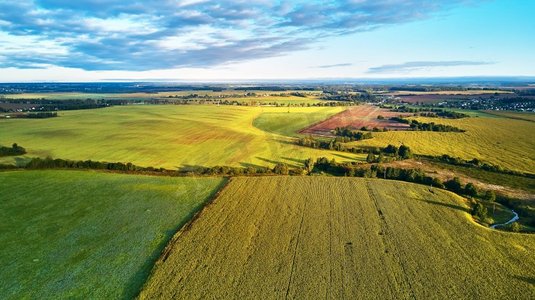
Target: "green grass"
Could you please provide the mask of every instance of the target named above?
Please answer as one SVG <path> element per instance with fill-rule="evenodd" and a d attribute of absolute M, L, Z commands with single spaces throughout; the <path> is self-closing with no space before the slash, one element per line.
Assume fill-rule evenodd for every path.
<path fill-rule="evenodd" d="M 535 295 L 533 280 L 535 269 L 535 235 L 500 232 L 476 224 L 469 214 L 466 200 L 452 193 L 415 184 L 375 179 L 319 177 L 259 177 L 235 178 L 220 195 L 189 228 L 178 233 L 170 246 L 172 250 L 165 261 L 159 260 L 141 295 L 141 299 L 197 298 L 216 299 L 229 298 L 252 299 L 317 299 L 374 299 L 533 299 Z"/>
<path fill-rule="evenodd" d="M 295 136 L 293 137 L 301 136 L 298 131 L 312 124 L 322 121 L 339 112 L 343 111 L 343 109 L 336 107 L 326 107 L 322 108 L 316 108 L 301 112 L 301 110 L 294 108 L 286 109 L 286 112 L 266 112 L 261 114 L 254 120 L 253 125 L 256 127 L 265 131 L 287 136 Z"/>
<path fill-rule="evenodd" d="M 79 171 L 20 171 L 16 172 L 0 172 L 0 264 L 2 268 L 0 275 L 0 299 L 79 298 L 107 299 L 132 298 L 143 284 L 154 261 L 170 238 L 182 224 L 189 220 L 193 213 L 200 208 L 223 183 L 223 178 L 179 178 L 126 175 Z"/>
<path fill-rule="evenodd" d="M 40 120 L 32 119 L 0 119 L 0 145 L 10 145 L 17 142 L 28 150 L 26 157 L 38 156 L 43 157 L 50 156 L 63 159 L 131 162 L 141 166 L 165 167 L 170 169 L 190 165 L 213 166 L 217 165 L 244 166 L 248 165 L 271 166 L 278 162 L 283 162 L 293 165 L 300 165 L 301 161 L 307 158 L 324 156 L 342 161 L 346 160 L 363 159 L 357 155 L 301 147 L 294 145 L 290 138 L 262 130 L 253 126 L 253 120 L 263 113 L 286 113 L 288 108 L 202 105 L 157 105 L 137 106 L 133 105 L 101 109 L 59 112 L 60 117 Z M 322 117 L 341 111 L 343 108 L 290 108 L 290 117 L 297 113 L 300 118 L 320 112 Z M 12 163 L 25 158 L 0 158 L 0 163 Z M 314 117 L 301 119 L 300 126 L 317 119 Z"/>

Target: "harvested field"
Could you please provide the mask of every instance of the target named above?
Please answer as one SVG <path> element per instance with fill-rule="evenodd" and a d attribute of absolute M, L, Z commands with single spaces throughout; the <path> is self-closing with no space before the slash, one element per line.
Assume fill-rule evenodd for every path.
<path fill-rule="evenodd" d="M 277 299 L 288 298 L 311 299 L 321 298 L 352 299 L 372 298 L 381 299 L 416 299 L 535 298 L 533 275 L 535 271 L 535 236 L 501 232 L 482 227 L 474 223 L 468 213 L 463 199 L 451 193 L 414 184 L 374 179 L 318 177 L 250 177 L 234 179 L 214 202 L 203 210 L 198 219 L 176 235 L 157 265 L 140 295 L 140 299 L 228 299 Z"/>
<path fill-rule="evenodd" d="M 300 133 L 305 134 L 328 135 L 332 135 L 331 131 L 338 127 L 349 127 L 355 129 L 359 129 L 365 126 L 371 129 L 371 128 L 376 127 L 381 129 L 386 128 L 390 130 L 408 130 L 410 125 L 388 120 L 388 118 L 403 115 L 411 115 L 402 113 L 396 112 L 370 105 L 360 105 L 360 106 L 349 108 L 346 110 L 333 116 L 326 120 L 301 130 Z M 380 115 L 386 118 L 382 120 L 376 118 Z"/>

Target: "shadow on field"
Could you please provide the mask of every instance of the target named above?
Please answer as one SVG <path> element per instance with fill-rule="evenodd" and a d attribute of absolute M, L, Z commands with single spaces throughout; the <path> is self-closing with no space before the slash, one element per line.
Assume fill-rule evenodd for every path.
<path fill-rule="evenodd" d="M 168 230 L 164 233 L 165 238 L 162 240 L 151 254 L 149 258 L 145 261 L 143 265 L 134 275 L 130 277 L 127 287 L 122 294 L 121 299 L 132 299 L 137 298 L 144 285 L 148 280 L 154 266 L 156 262 L 162 254 L 165 248 L 169 243 L 177 232 L 186 224 L 205 206 L 214 200 L 219 191 L 228 183 L 228 179 L 224 179 L 210 194 L 204 201 L 195 207 L 179 222 L 175 228 Z"/>
<path fill-rule="evenodd" d="M 535 277 L 529 277 L 519 276 L 516 275 L 512 277 L 514 278 L 521 281 L 525 282 L 532 285 L 535 285 Z"/>
<path fill-rule="evenodd" d="M 347 156 L 348 155 L 336 154 L 336 153 L 332 155 L 345 159 L 354 161 L 358 161 L 360 160 L 353 157 Z"/>
<path fill-rule="evenodd" d="M 436 205 L 450 208 L 458 210 L 464 212 L 468 213 L 470 212 L 468 208 L 462 206 L 451 204 L 436 201 L 428 200 L 423 200 L 417 199 L 420 201 L 426 202 L 427 203 Z"/>
<path fill-rule="evenodd" d="M 202 169 L 206 168 L 200 165 L 190 165 L 186 164 L 181 166 L 176 166 L 177 171 L 186 172 L 194 172 L 200 170 L 204 170 Z"/>
<path fill-rule="evenodd" d="M 283 163 L 285 162 L 279 161 L 277 161 L 261 157 L 255 157 L 258 159 L 262 161 L 270 163 L 275 165 L 279 163 Z M 284 158 L 282 159 L 289 160 L 300 163 L 298 164 L 300 165 L 296 164 L 292 164 L 286 163 L 285 164 L 291 167 L 292 167 L 296 168 L 300 166 L 301 163 L 302 162 L 296 159 L 295 160 L 293 159 Z"/>
<path fill-rule="evenodd" d="M 242 162 L 239 164 L 243 167 L 247 167 L 245 168 L 250 167 L 258 169 L 267 167 L 265 166 L 263 166 L 255 164 L 243 162 Z"/>
<path fill-rule="evenodd" d="M 275 138 L 272 139 L 272 140 L 279 143 L 289 145 L 298 146 L 297 144 L 287 139 Z"/>
<path fill-rule="evenodd" d="M 301 165 L 302 164 L 304 164 L 304 160 L 296 159 L 297 158 L 283 157 L 281 158 L 288 161 L 291 161 L 297 163 Z"/>

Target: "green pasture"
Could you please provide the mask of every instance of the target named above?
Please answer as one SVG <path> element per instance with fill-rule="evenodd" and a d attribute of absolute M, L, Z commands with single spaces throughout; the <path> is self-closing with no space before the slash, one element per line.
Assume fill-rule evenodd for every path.
<path fill-rule="evenodd" d="M 147 277 L 153 264 L 170 238 L 214 193 L 224 183 L 222 178 L 177 178 L 111 174 L 86 171 L 19 171 L 15 172 L 0 172 L 0 264 L 2 268 L 0 275 L 0 299 L 55 299 L 78 298 L 106 299 L 131 298 L 136 295 Z"/>

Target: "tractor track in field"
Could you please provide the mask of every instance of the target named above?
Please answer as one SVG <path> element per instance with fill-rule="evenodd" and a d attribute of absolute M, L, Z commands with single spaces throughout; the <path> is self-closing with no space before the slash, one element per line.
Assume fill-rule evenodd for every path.
<path fill-rule="evenodd" d="M 397 251 L 403 251 L 400 247 L 399 248 L 395 239 L 389 239 L 390 230 L 384 214 L 380 208 L 376 195 L 371 186 L 369 181 L 366 181 L 366 188 L 370 197 L 372 200 L 376 209 L 376 211 L 381 223 L 381 235 L 383 242 L 384 246 L 391 245 L 392 247 L 392 253 L 399 265 L 403 275 L 403 280 L 405 284 L 408 288 L 409 298 L 412 299 L 416 299 L 412 285 L 409 279 L 408 273 L 402 260 L 400 256 Z M 403 252 L 403 256 L 406 257 L 406 256 Z"/>
<path fill-rule="evenodd" d="M 293 275 L 295 271 L 296 263 L 296 259 L 299 243 L 302 230 L 304 221 L 304 218 L 308 201 L 305 201 L 303 206 L 303 210 L 301 216 L 301 220 L 300 222 L 296 240 L 294 251 L 292 258 L 291 269 L 287 288 L 286 290 L 285 299 L 288 299 L 289 294 L 293 277 Z"/>

